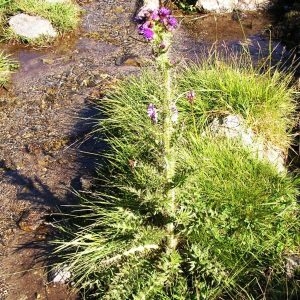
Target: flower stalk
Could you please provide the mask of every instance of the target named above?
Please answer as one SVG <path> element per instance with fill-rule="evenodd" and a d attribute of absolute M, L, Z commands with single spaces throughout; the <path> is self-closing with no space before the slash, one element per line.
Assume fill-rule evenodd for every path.
<path fill-rule="evenodd" d="M 165 96 L 163 100 L 164 109 L 163 110 L 165 115 L 163 127 L 163 141 L 164 149 L 165 171 L 165 175 L 167 190 L 166 198 L 168 205 L 168 209 L 171 219 L 173 218 L 176 212 L 176 196 L 175 189 L 172 185 L 173 178 L 175 174 L 175 169 L 176 159 L 174 154 L 174 150 L 172 146 L 172 137 L 174 130 L 174 126 L 172 121 L 173 113 L 173 106 L 174 108 L 172 93 L 172 81 L 171 70 L 166 63 L 162 69 L 165 81 L 164 83 L 165 87 Z M 167 231 L 169 235 L 168 240 L 168 247 L 170 250 L 176 248 L 178 242 L 175 236 L 175 225 L 172 221 L 171 223 L 167 224 Z"/>
<path fill-rule="evenodd" d="M 173 180 L 175 173 L 176 160 L 174 150 L 172 146 L 172 136 L 175 129 L 173 124 L 176 124 L 178 116 L 178 112 L 173 99 L 172 86 L 172 71 L 169 56 L 169 49 L 171 37 L 171 33 L 177 26 L 177 20 L 171 15 L 171 11 L 168 9 L 163 7 L 158 10 L 146 11 L 143 16 L 139 16 L 138 24 L 139 33 L 148 41 L 151 42 L 153 53 L 154 53 L 158 70 L 161 74 L 164 81 L 163 86 L 165 92 L 162 101 L 162 106 L 161 110 L 163 118 L 162 120 L 163 140 L 163 160 L 165 164 L 164 168 L 165 186 L 166 188 L 164 196 L 167 206 L 168 219 L 172 219 L 176 213 L 176 196 L 175 189 L 173 186 Z M 177 247 L 178 241 L 175 234 L 175 224 L 171 222 L 166 225 L 166 227 L 168 234 L 167 243 L 168 251 L 172 251 Z M 148 115 L 154 123 L 152 124 L 157 124 L 156 108 L 151 102 L 148 107 Z"/>

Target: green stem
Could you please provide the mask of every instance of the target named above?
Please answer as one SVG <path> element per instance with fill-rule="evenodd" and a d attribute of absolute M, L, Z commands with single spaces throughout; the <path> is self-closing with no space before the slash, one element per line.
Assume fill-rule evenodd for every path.
<path fill-rule="evenodd" d="M 192 107 L 192 112 L 193 120 L 193 124 L 195 135 L 196 136 L 198 136 L 197 126 L 196 125 L 196 121 L 194 109 L 194 105 L 195 104 L 191 103 Z"/>
<path fill-rule="evenodd" d="M 175 158 L 171 142 L 172 136 L 174 130 L 172 120 L 172 79 L 169 60 L 168 53 L 164 53 L 158 57 L 158 64 L 164 78 L 165 96 L 163 103 L 164 120 L 163 129 L 164 161 L 165 159 L 165 177 L 167 189 L 166 198 L 168 206 L 168 211 L 172 219 L 176 212 L 176 198 L 175 189 L 171 188 L 173 179 L 175 172 Z M 172 221 L 171 223 L 167 224 L 168 240 L 168 247 L 170 251 L 176 248 L 178 242 L 174 232 L 176 227 Z"/>

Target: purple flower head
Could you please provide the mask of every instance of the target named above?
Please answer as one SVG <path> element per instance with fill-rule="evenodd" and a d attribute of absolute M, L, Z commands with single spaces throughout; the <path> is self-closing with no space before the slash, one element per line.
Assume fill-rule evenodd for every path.
<path fill-rule="evenodd" d="M 140 33 L 148 41 L 161 37 L 160 33 L 164 31 L 171 31 L 177 27 L 178 23 L 176 19 L 171 15 L 171 11 L 167 8 L 163 7 L 158 10 L 154 10 L 144 9 L 140 12 L 135 20 L 138 24 L 139 35 Z"/>
<path fill-rule="evenodd" d="M 145 23 L 138 26 L 139 32 L 139 34 L 143 35 L 143 37 L 149 41 L 153 39 L 154 37 L 154 33 L 153 28 L 152 30 L 153 24 L 149 21 L 145 22 Z"/>
<path fill-rule="evenodd" d="M 189 93 L 188 91 L 186 96 L 188 100 L 191 104 L 193 104 L 195 99 L 196 94 L 195 93 L 193 90 L 190 90 Z"/>
<path fill-rule="evenodd" d="M 158 113 L 156 108 L 154 104 L 150 103 L 148 106 L 147 111 L 148 116 L 152 121 L 153 123 L 157 123 L 158 121 Z"/>
<path fill-rule="evenodd" d="M 177 123 L 178 119 L 178 110 L 175 103 L 173 103 L 171 107 L 171 120 L 173 123 Z"/>
<path fill-rule="evenodd" d="M 153 26 L 153 25 L 150 21 L 146 21 L 146 22 L 141 23 L 143 24 L 138 25 L 139 33 L 142 34 L 144 33 L 142 32 L 146 29 L 154 27 Z"/>
<path fill-rule="evenodd" d="M 175 17 L 171 16 L 169 16 L 168 21 L 168 29 L 171 30 L 176 29 L 176 28 L 178 24 L 178 23 Z"/>
<path fill-rule="evenodd" d="M 150 28 L 145 28 L 142 34 L 143 34 L 143 37 L 149 41 L 153 39 L 154 35 L 154 31 Z"/>
<path fill-rule="evenodd" d="M 164 7 L 163 7 L 159 9 L 158 13 L 161 18 L 163 18 L 168 17 L 171 13 L 172 12 L 168 9 Z"/>

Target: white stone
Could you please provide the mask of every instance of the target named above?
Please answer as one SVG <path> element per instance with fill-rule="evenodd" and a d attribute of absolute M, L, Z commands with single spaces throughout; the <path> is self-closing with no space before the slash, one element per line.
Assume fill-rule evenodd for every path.
<path fill-rule="evenodd" d="M 279 172 L 284 172 L 285 170 L 285 166 L 284 168 L 285 162 L 285 158 L 280 148 L 270 144 L 267 144 L 265 148 L 265 155 L 267 159 L 268 159 L 270 163 L 276 166 Z"/>
<path fill-rule="evenodd" d="M 159 9 L 160 5 L 159 0 L 144 0 L 143 3 L 143 7 L 148 9 L 151 10 Z"/>
<path fill-rule="evenodd" d="M 259 159 L 266 160 L 277 168 L 278 172 L 283 172 L 286 170 L 285 165 L 285 158 L 284 151 L 278 147 L 257 137 L 250 128 L 247 128 L 244 123 L 244 121 L 241 117 L 234 115 L 228 115 L 223 117 L 218 118 L 214 118 L 212 122 L 208 125 L 208 131 L 214 135 L 223 136 L 230 139 L 240 139 L 241 143 L 246 147 L 250 149 L 253 154 Z"/>
<path fill-rule="evenodd" d="M 137 15 L 137 17 L 142 17 L 144 16 L 146 12 L 156 10 L 158 10 L 160 6 L 159 0 L 145 0 L 143 1 L 143 5 L 140 9 Z"/>
<path fill-rule="evenodd" d="M 250 140 L 250 144 L 252 141 L 252 136 L 253 134 L 251 130 L 247 130 L 244 128 L 243 121 L 239 116 L 233 115 L 228 115 L 222 118 L 215 118 L 210 125 L 210 130 L 215 133 L 226 136 L 228 138 L 236 138 L 241 137 L 244 141 Z"/>
<path fill-rule="evenodd" d="M 64 267 L 59 267 L 52 272 L 52 276 L 51 281 L 54 283 L 64 284 L 70 281 L 71 275 L 71 273 L 68 266 L 66 265 L 62 266 Z"/>
<path fill-rule="evenodd" d="M 46 19 L 42 18 L 38 16 L 32 16 L 22 13 L 21 13 L 10 18 L 9 23 L 11 29 L 18 35 L 22 37 L 24 37 L 28 39 L 34 39 L 39 38 L 43 36 L 48 37 L 56 37 L 57 33 L 50 22 Z"/>
<path fill-rule="evenodd" d="M 252 11 L 261 8 L 266 7 L 270 1 L 271 0 L 198 0 L 196 4 L 196 7 L 209 11 L 212 11 L 220 13 L 221 12 L 230 12 L 235 9 L 246 10 Z"/>

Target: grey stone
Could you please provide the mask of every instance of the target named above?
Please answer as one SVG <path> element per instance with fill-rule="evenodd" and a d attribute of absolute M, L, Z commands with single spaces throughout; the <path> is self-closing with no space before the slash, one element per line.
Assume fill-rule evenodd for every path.
<path fill-rule="evenodd" d="M 240 139 L 241 143 L 246 147 L 250 149 L 256 157 L 262 160 L 266 160 L 277 168 L 278 172 L 283 172 L 286 170 L 285 165 L 285 158 L 284 151 L 278 147 L 262 139 L 255 135 L 253 131 L 245 126 L 243 118 L 235 115 L 228 115 L 223 117 L 215 118 L 213 120 L 208 127 L 208 131 L 214 135 L 223 136 L 230 139 Z"/>
<path fill-rule="evenodd" d="M 42 18 L 38 16 L 31 16 L 23 13 L 10 17 L 9 23 L 10 27 L 14 33 L 22 37 L 29 39 L 35 39 L 39 38 L 43 36 L 48 37 L 56 37 L 57 33 L 50 22 L 46 19 Z"/>
<path fill-rule="evenodd" d="M 269 4 L 270 0 L 198 0 L 196 4 L 196 7 L 203 9 L 207 11 L 213 11 L 218 13 L 223 12 L 230 12 L 235 9 L 243 10 L 247 10 L 251 11 L 266 7 Z"/>

